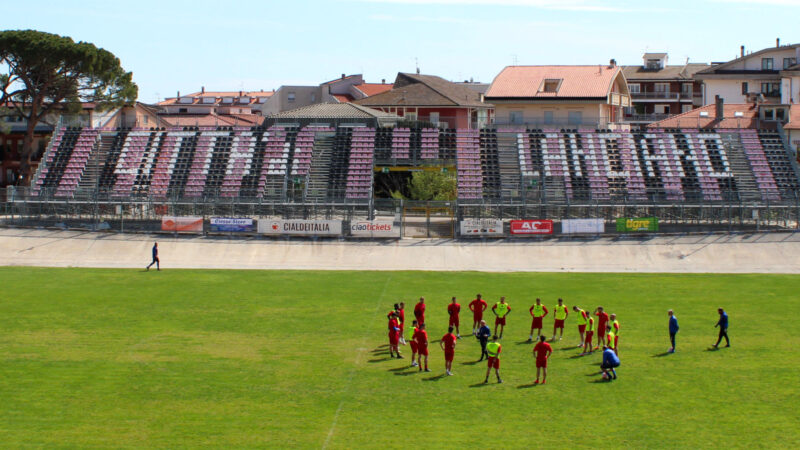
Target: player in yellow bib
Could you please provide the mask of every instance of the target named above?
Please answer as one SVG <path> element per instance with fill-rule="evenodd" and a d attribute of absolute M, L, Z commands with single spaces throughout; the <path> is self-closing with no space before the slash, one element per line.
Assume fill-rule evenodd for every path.
<path fill-rule="evenodd" d="M 613 351 L 618 355 L 619 350 L 618 345 L 618 340 L 620 328 L 619 322 L 616 318 L 616 314 L 611 314 L 610 317 L 612 329 L 614 336 Z"/>
<path fill-rule="evenodd" d="M 495 304 L 492 308 L 493 313 L 496 315 L 494 335 L 502 338 L 504 327 L 506 324 L 506 316 L 511 312 L 511 308 L 505 301 L 505 297 L 501 297 L 499 302 Z M 498 336 L 498 329 L 498 324 L 500 327 L 500 332 Z"/>
<path fill-rule="evenodd" d="M 556 335 L 556 330 L 560 328 L 559 341 L 563 338 L 563 334 L 565 321 L 568 316 L 568 310 L 567 306 L 563 304 L 563 299 L 559 298 L 558 303 L 554 308 L 554 314 L 555 318 L 553 331 L 553 335 L 551 341 L 555 341 Z"/>

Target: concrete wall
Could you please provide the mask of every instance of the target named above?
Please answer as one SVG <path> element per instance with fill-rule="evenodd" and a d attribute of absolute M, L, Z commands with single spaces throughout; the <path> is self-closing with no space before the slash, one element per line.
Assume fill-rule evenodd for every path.
<path fill-rule="evenodd" d="M 549 111 L 553 113 L 553 119 L 554 125 L 561 126 L 568 124 L 569 112 L 574 111 L 581 112 L 582 116 L 582 121 L 584 124 L 597 123 L 606 123 L 610 118 L 610 106 L 599 102 L 587 103 L 540 103 L 495 103 L 495 123 L 500 124 L 511 124 L 510 116 L 512 111 L 520 111 L 523 115 L 522 123 L 539 124 L 545 127 L 545 111 Z"/>

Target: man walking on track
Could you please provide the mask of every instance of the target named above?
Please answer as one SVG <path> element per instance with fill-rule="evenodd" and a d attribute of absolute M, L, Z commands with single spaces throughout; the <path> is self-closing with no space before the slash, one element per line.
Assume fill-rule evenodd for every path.
<path fill-rule="evenodd" d="M 492 368 L 494 368 L 498 383 L 502 383 L 499 373 L 500 364 L 499 355 L 502 349 L 501 345 L 498 341 L 498 336 L 494 335 L 492 341 L 487 345 L 488 361 L 488 365 L 485 379 L 483 383 L 488 383 L 488 379 Z"/>
<path fill-rule="evenodd" d="M 414 338 L 416 340 L 417 344 L 418 361 L 419 371 L 423 371 L 422 358 L 424 355 L 424 370 L 427 372 L 431 372 L 428 368 L 428 338 L 427 333 L 425 330 L 425 325 L 420 323 L 418 329 L 415 333 Z"/>
<path fill-rule="evenodd" d="M 537 335 L 537 340 L 541 333 L 543 325 L 543 318 L 548 314 L 548 310 L 545 306 L 541 304 L 541 298 L 536 298 L 535 304 L 528 310 L 533 318 L 528 342 L 531 342 L 533 339 L 533 330 L 538 328 Z"/>
<path fill-rule="evenodd" d="M 481 325 L 481 321 L 483 320 L 483 313 L 488 307 L 487 302 L 481 298 L 481 294 L 477 294 L 476 298 L 467 306 L 473 313 L 473 336 L 477 333 L 478 329 Z"/>
<path fill-rule="evenodd" d="M 576 305 L 573 307 L 573 311 L 577 313 L 577 324 L 580 337 L 578 347 L 583 347 L 585 342 L 584 335 L 588 321 L 588 314 L 583 310 Z"/>
<path fill-rule="evenodd" d="M 723 337 L 725 338 L 726 342 L 726 347 L 730 347 L 730 343 L 729 338 L 727 333 L 728 325 L 728 317 L 727 313 L 722 308 L 718 309 L 719 316 L 719 320 L 715 326 L 720 328 L 717 342 L 712 346 L 717 349 Z"/>
<path fill-rule="evenodd" d="M 460 339 L 459 320 L 460 305 L 461 304 L 457 303 L 457 297 L 452 297 L 451 304 L 449 304 L 447 308 L 449 316 L 449 327 L 454 327 L 456 331 L 456 337 Z"/>
<path fill-rule="evenodd" d="M 160 262 L 158 254 L 158 246 L 157 242 L 155 242 L 153 247 L 152 248 L 152 262 L 146 267 L 146 271 L 149 271 L 149 268 L 154 264 L 156 264 L 158 272 L 159 270 L 160 272 Z"/>
<path fill-rule="evenodd" d="M 509 305 L 505 301 L 505 297 L 501 297 L 499 302 L 495 304 L 492 308 L 493 312 L 496 316 L 494 334 L 494 336 L 498 336 L 497 329 L 498 331 L 498 324 L 500 327 L 500 331 L 499 338 L 502 338 L 503 333 L 506 322 L 506 316 L 510 313 L 511 309 Z"/>
<path fill-rule="evenodd" d="M 669 322 L 669 333 L 670 337 L 671 347 L 668 351 L 668 353 L 674 353 L 676 348 L 676 335 L 679 330 L 679 327 L 677 318 L 674 314 L 673 310 L 668 310 Z"/>
<path fill-rule="evenodd" d="M 563 299 L 559 298 L 558 303 L 554 308 L 554 313 L 555 319 L 554 324 L 552 341 L 555 341 L 556 335 L 556 330 L 560 328 L 559 342 L 563 337 L 563 333 L 565 321 L 568 315 L 568 310 L 567 306 L 563 304 Z"/>
<path fill-rule="evenodd" d="M 421 327 L 425 322 L 424 318 L 425 308 L 425 301 L 424 297 L 420 297 L 419 302 L 415 305 L 414 312 L 415 317 Z"/>
<path fill-rule="evenodd" d="M 600 349 L 601 344 L 605 345 L 605 340 L 606 336 L 605 329 L 606 331 L 606 326 L 609 320 L 609 315 L 605 312 L 603 307 L 599 305 L 594 312 L 594 315 L 598 316 L 598 320 L 596 325 L 597 335 L 597 344 L 594 349 Z"/>
<path fill-rule="evenodd" d="M 552 348 L 546 341 L 546 337 L 543 335 L 539 337 L 539 342 L 534 346 L 533 351 L 536 361 L 537 374 L 534 384 L 539 384 L 540 372 L 542 372 L 542 379 L 541 384 L 545 384 L 547 375 L 547 361 L 552 352 Z"/>
<path fill-rule="evenodd" d="M 488 358 L 487 347 L 488 341 L 491 335 L 491 330 L 487 324 L 485 320 L 480 320 L 480 327 L 476 333 L 476 337 L 479 341 L 481 346 L 481 358 L 477 361 L 483 361 L 484 357 Z"/>
<path fill-rule="evenodd" d="M 444 352 L 446 373 L 449 376 L 453 375 L 452 370 L 452 363 L 454 358 L 454 354 L 456 345 L 457 337 L 451 333 L 454 331 L 452 325 L 448 329 L 448 333 L 444 335 L 440 342 L 440 346 Z"/>

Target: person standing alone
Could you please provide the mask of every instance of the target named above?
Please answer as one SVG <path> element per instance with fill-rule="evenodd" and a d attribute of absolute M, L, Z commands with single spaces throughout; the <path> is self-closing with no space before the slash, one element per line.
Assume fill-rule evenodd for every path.
<path fill-rule="evenodd" d="M 539 342 L 534 346 L 533 351 L 536 361 L 537 374 L 534 384 L 539 384 L 540 372 L 542 372 L 542 379 L 541 384 L 545 384 L 547 375 L 547 361 L 552 352 L 552 348 L 546 341 L 546 337 L 542 334 L 539 338 Z"/>
<path fill-rule="evenodd" d="M 453 328 L 451 325 L 448 330 L 448 333 L 444 335 L 440 342 L 440 346 L 444 352 L 445 360 L 445 364 L 446 374 L 449 376 L 453 375 L 452 370 L 452 362 L 453 362 L 457 338 L 453 333 Z"/>
<path fill-rule="evenodd" d="M 717 342 L 712 346 L 717 349 L 723 337 L 725 338 L 726 342 L 726 347 L 730 347 L 730 343 L 729 338 L 727 332 L 729 320 L 727 314 L 722 307 L 718 309 L 719 316 L 719 320 L 715 326 L 720 328 Z"/>
<path fill-rule="evenodd" d="M 456 337 L 460 339 L 459 320 L 459 316 L 461 305 L 457 301 L 457 297 L 452 297 L 451 304 L 448 305 L 447 308 L 449 316 L 449 327 L 454 327 L 456 331 Z"/>
<path fill-rule="evenodd" d="M 156 264 L 158 272 L 159 270 L 160 272 L 160 262 L 158 254 L 158 246 L 157 242 L 155 242 L 153 247 L 152 248 L 152 261 L 146 268 L 147 272 L 149 269 L 153 264 Z"/>
<path fill-rule="evenodd" d="M 674 353 L 676 346 L 676 335 L 679 330 L 678 320 L 674 314 L 673 310 L 668 310 L 669 322 L 669 333 L 670 337 L 671 347 L 668 351 L 668 353 Z"/>

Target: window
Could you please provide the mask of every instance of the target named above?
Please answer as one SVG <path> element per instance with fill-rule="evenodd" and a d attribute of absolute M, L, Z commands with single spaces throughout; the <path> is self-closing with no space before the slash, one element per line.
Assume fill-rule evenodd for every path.
<path fill-rule="evenodd" d="M 556 93 L 560 87 L 561 81 L 560 79 L 544 79 L 543 83 L 540 91 L 547 93 Z"/>
<path fill-rule="evenodd" d="M 761 83 L 761 92 L 764 96 L 771 97 L 775 97 L 780 96 L 780 83 Z"/>
<path fill-rule="evenodd" d="M 521 111 L 510 111 L 509 116 L 509 122 L 512 124 L 522 124 L 523 122 L 523 112 Z"/>
<path fill-rule="evenodd" d="M 143 122 L 146 126 L 149 122 L 149 117 L 146 115 L 144 115 L 143 118 Z"/>
<path fill-rule="evenodd" d="M 416 121 L 417 119 L 417 113 L 415 112 L 409 112 L 405 114 L 405 118 L 410 121 Z"/>
<path fill-rule="evenodd" d="M 582 111 L 569 111 L 568 114 L 568 124 L 571 125 L 581 125 L 582 123 Z"/>
<path fill-rule="evenodd" d="M 632 84 L 629 84 L 629 92 L 632 94 L 637 94 L 641 92 L 640 90 L 641 88 L 640 84 L 636 83 Z"/>
<path fill-rule="evenodd" d="M 660 70 L 662 67 L 662 61 L 659 59 L 648 59 L 646 63 L 646 68 L 650 70 Z"/>
<path fill-rule="evenodd" d="M 656 105 L 655 104 L 654 109 L 655 114 L 670 114 L 670 106 L 668 105 Z"/>
<path fill-rule="evenodd" d="M 773 58 L 762 58 L 761 62 L 762 64 L 762 70 L 773 70 L 774 66 L 773 64 L 774 64 Z"/>
<path fill-rule="evenodd" d="M 693 85 L 690 83 L 685 83 L 681 85 L 681 93 L 685 96 L 691 96 L 693 92 Z"/>
<path fill-rule="evenodd" d="M 552 111 L 544 111 L 544 123 L 548 125 L 552 125 L 554 122 L 554 112 Z"/>
<path fill-rule="evenodd" d="M 429 116 L 429 121 L 434 124 L 437 125 L 439 124 L 439 120 L 440 114 L 439 112 L 431 112 Z"/>
<path fill-rule="evenodd" d="M 748 87 L 748 83 L 746 82 L 742 82 L 741 89 L 742 87 L 741 92 L 743 95 L 747 95 L 749 92 Z"/>
<path fill-rule="evenodd" d="M 656 83 L 655 86 L 655 92 L 662 93 L 669 93 L 670 91 L 670 87 L 669 83 Z"/>
<path fill-rule="evenodd" d="M 792 57 L 788 58 L 783 58 L 783 69 L 786 69 L 796 64 L 796 58 L 790 58 Z"/>
<path fill-rule="evenodd" d="M 187 113 L 188 111 L 188 109 L 186 108 L 179 108 L 179 113 Z"/>
<path fill-rule="evenodd" d="M 316 97 L 315 93 L 312 93 L 310 98 L 312 103 L 316 101 Z"/>
<path fill-rule="evenodd" d="M 682 109 L 681 112 L 684 113 L 691 111 L 693 108 L 693 106 L 691 105 L 682 105 Z"/>
<path fill-rule="evenodd" d="M 780 120 L 781 121 L 785 120 L 786 115 L 785 114 L 785 110 L 783 109 L 776 109 L 775 112 L 775 116 L 776 120 Z"/>
<path fill-rule="evenodd" d="M 287 101 L 291 103 L 295 101 L 296 96 L 295 92 L 289 92 L 287 95 Z"/>
<path fill-rule="evenodd" d="M 772 109 L 765 109 L 764 112 L 764 120 L 774 120 L 774 110 Z"/>

